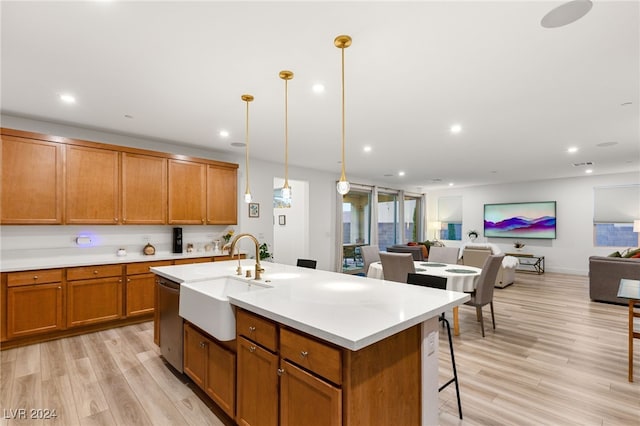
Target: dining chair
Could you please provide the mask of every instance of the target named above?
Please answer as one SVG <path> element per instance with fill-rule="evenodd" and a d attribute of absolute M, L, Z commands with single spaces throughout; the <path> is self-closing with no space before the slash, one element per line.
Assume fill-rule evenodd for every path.
<path fill-rule="evenodd" d="M 368 245 L 364 246 L 361 246 L 360 249 L 363 260 L 363 270 L 365 275 L 367 275 L 370 264 L 377 261 L 380 261 L 379 248 L 377 245 Z"/>
<path fill-rule="evenodd" d="M 312 269 L 316 269 L 317 262 L 316 260 L 306 259 L 297 259 L 297 266 L 299 267 L 303 267 Z"/>
<path fill-rule="evenodd" d="M 428 262 L 439 262 L 449 264 L 457 264 L 458 260 L 459 248 L 455 247 L 441 247 L 433 246 L 429 250 Z"/>
<path fill-rule="evenodd" d="M 476 307 L 476 315 L 480 323 L 483 339 L 485 336 L 482 307 L 488 304 L 490 305 L 493 329 L 495 330 L 495 320 L 493 304 L 493 297 L 495 280 L 505 254 L 500 254 L 489 256 L 482 267 L 482 271 L 478 279 L 475 291 L 471 295 L 471 299 L 464 304 Z"/>
<path fill-rule="evenodd" d="M 425 260 L 423 255 L 422 246 L 395 245 L 387 247 L 386 251 L 394 253 L 411 253 L 413 257 L 414 261 L 421 261 Z"/>
<path fill-rule="evenodd" d="M 413 258 L 410 253 L 397 253 L 381 252 L 379 253 L 383 271 L 384 279 L 388 281 L 394 281 L 402 283 L 407 283 L 407 278 L 409 273 L 415 273 L 415 267 Z"/>

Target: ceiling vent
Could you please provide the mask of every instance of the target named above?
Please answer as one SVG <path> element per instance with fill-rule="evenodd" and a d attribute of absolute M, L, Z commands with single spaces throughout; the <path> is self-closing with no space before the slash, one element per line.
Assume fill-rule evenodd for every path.
<path fill-rule="evenodd" d="M 590 161 L 585 162 L 573 163 L 574 168 L 575 167 L 592 166 L 594 163 Z"/>

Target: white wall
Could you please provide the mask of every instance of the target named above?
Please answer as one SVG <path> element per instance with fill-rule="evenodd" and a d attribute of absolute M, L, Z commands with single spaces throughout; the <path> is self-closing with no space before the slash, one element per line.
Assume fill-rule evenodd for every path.
<path fill-rule="evenodd" d="M 546 271 L 553 272 L 588 275 L 588 257 L 594 255 L 606 255 L 618 249 L 624 249 L 628 247 L 595 247 L 593 239 L 593 199 L 594 187 L 636 184 L 640 183 L 640 173 L 626 173 L 612 175 L 594 176 L 483 186 L 435 191 L 427 194 L 427 220 L 437 220 L 437 212 L 438 198 L 444 196 L 461 195 L 463 204 L 463 220 L 462 224 L 463 242 L 467 239 L 466 232 L 471 229 L 478 231 L 481 237 L 476 241 L 495 243 L 505 252 L 514 252 L 513 239 L 493 238 L 486 239 L 483 235 L 483 211 L 485 203 L 540 201 L 557 201 L 557 238 L 552 240 L 518 239 L 526 244 L 524 252 L 545 256 Z M 446 241 L 446 245 L 459 246 L 462 242 Z"/>
<path fill-rule="evenodd" d="M 308 239 L 309 231 L 309 225 L 307 220 L 308 214 L 308 183 L 305 181 L 300 181 L 289 179 L 289 184 L 292 190 L 292 197 L 291 206 L 287 208 L 273 208 L 272 212 L 274 216 L 273 235 L 274 240 L 273 248 L 274 262 L 295 265 L 298 258 L 309 258 L 309 243 Z M 274 181 L 274 189 L 282 188 L 284 180 L 277 177 Z M 285 218 L 285 225 L 280 225 L 279 218 L 282 214 Z"/>

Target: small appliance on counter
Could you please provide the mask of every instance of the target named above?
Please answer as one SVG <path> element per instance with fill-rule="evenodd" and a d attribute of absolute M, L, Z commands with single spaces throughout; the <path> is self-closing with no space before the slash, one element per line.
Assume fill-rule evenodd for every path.
<path fill-rule="evenodd" d="M 182 228 L 173 228 L 173 253 L 182 253 L 183 249 L 182 250 L 183 245 L 182 240 Z"/>
<path fill-rule="evenodd" d="M 122 257 L 127 255 L 126 249 L 122 248 L 119 248 L 117 251 L 117 256 Z"/>

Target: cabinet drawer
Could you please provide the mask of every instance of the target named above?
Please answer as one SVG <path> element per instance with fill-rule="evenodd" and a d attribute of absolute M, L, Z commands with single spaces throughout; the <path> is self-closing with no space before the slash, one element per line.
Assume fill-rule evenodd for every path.
<path fill-rule="evenodd" d="M 7 286 L 9 287 L 25 285 L 29 285 L 47 283 L 58 282 L 62 282 L 62 269 L 52 269 L 48 270 L 39 270 L 8 273 L 7 276 Z"/>
<path fill-rule="evenodd" d="M 281 328 L 280 333 L 280 353 L 282 358 L 287 359 L 296 364 L 323 377 L 332 382 L 337 384 L 341 384 L 342 378 L 342 372 L 341 367 L 342 363 L 341 350 L 311 338 L 292 331 L 285 328 Z"/>
<path fill-rule="evenodd" d="M 236 331 L 237 335 L 242 335 L 253 341 L 274 352 L 277 352 L 277 327 L 275 323 L 250 312 L 238 309 L 236 315 Z"/>
<path fill-rule="evenodd" d="M 150 272 L 149 268 L 152 267 L 167 266 L 172 265 L 173 262 L 170 259 L 165 261 L 143 262 L 126 264 L 126 274 L 128 275 L 148 273 Z"/>
<path fill-rule="evenodd" d="M 106 265 L 92 266 L 69 268 L 67 270 L 67 281 L 100 278 L 113 277 L 122 275 L 122 265 L 119 264 L 115 265 Z"/>

